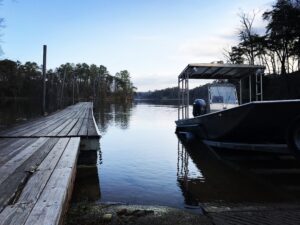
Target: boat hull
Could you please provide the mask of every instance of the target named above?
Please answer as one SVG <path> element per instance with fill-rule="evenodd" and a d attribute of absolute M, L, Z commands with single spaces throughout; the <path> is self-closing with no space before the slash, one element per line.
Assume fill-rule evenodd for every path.
<path fill-rule="evenodd" d="M 282 101 L 272 101 L 252 102 L 233 108 L 213 113 L 202 115 L 194 118 L 181 120 L 176 120 L 177 131 L 187 131 L 192 132 L 197 135 L 200 139 L 219 141 L 254 143 L 287 143 L 287 137 L 290 127 L 298 121 L 300 120 L 300 100 L 286 100 Z"/>

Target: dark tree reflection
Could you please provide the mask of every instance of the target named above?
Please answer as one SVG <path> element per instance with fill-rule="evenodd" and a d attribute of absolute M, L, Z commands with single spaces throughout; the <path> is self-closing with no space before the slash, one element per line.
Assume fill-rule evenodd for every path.
<path fill-rule="evenodd" d="M 113 123 L 114 124 L 122 129 L 128 129 L 130 122 L 130 118 L 132 114 L 132 111 L 135 106 L 133 102 L 129 101 L 129 102 L 124 101 L 126 102 L 100 102 L 96 104 L 95 105 L 95 116 L 100 132 L 103 134 L 107 132 L 107 128 Z"/>

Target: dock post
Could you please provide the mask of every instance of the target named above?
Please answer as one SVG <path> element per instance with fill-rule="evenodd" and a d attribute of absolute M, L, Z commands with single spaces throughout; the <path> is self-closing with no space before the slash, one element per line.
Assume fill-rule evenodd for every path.
<path fill-rule="evenodd" d="M 43 76 L 43 93 L 42 108 L 42 112 L 44 116 L 46 113 L 46 60 L 47 50 L 47 46 L 45 45 L 43 45 L 43 66 L 42 70 Z"/>

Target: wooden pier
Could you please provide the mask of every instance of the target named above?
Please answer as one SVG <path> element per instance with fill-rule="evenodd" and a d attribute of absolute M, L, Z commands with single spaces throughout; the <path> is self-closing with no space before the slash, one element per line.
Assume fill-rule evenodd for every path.
<path fill-rule="evenodd" d="M 74 105 L 45 117 L 35 119 L 0 132 L 0 225 L 13 224 L 19 225 L 24 224 L 61 224 L 71 195 L 76 172 L 76 167 L 81 141 L 93 140 L 98 142 L 100 137 L 93 115 L 93 103 L 85 102 Z"/>

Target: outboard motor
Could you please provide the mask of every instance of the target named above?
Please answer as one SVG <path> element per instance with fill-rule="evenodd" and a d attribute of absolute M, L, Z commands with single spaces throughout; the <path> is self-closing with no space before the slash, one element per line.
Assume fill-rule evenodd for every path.
<path fill-rule="evenodd" d="M 193 115 L 194 117 L 202 115 L 206 113 L 206 104 L 205 100 L 201 99 L 196 99 L 193 104 Z"/>

